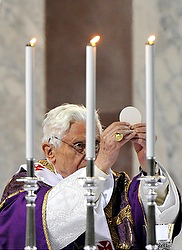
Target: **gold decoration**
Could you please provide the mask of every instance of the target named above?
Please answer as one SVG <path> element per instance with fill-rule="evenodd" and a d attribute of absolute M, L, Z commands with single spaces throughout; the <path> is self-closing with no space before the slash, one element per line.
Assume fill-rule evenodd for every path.
<path fill-rule="evenodd" d="M 117 142 L 118 140 L 118 142 L 122 140 L 124 136 L 122 133 L 115 133 L 115 138 Z"/>
<path fill-rule="evenodd" d="M 24 190 L 20 190 L 16 192 L 11 194 L 3 200 L 0 204 L 0 209 L 1 209 L 7 200 L 8 199 L 22 192 L 27 192 Z"/>
<path fill-rule="evenodd" d="M 47 245 L 49 250 L 52 250 L 48 235 L 47 225 L 46 220 L 46 209 L 48 197 L 49 192 L 53 189 L 52 188 L 50 189 L 46 192 L 46 193 L 44 197 L 44 199 L 42 207 L 42 217 L 43 227 L 44 233 L 46 240 Z"/>
<path fill-rule="evenodd" d="M 52 172 L 55 173 L 55 170 L 53 166 L 46 160 L 39 160 L 38 162 L 48 169 Z"/>

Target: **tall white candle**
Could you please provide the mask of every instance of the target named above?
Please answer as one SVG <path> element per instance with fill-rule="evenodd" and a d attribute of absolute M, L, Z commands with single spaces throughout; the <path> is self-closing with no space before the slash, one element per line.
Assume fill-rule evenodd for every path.
<path fill-rule="evenodd" d="M 155 90 L 154 85 L 154 44 L 155 36 L 150 36 L 147 43 L 146 44 L 145 49 L 145 53 L 146 59 L 145 57 L 146 71 L 146 156 L 147 158 L 151 158 L 155 157 L 155 122 L 154 93 Z"/>
<path fill-rule="evenodd" d="M 96 89 L 96 43 L 100 38 L 100 36 L 95 36 L 86 47 L 86 107 L 87 111 L 86 130 L 86 158 L 89 159 L 95 159 L 95 109 Z"/>
<path fill-rule="evenodd" d="M 36 40 L 34 37 L 26 47 L 25 51 L 26 57 L 25 81 L 26 95 L 26 159 L 34 159 L 34 126 L 35 128 L 34 121 L 34 81 L 35 61 L 35 49 L 34 45 L 36 41 Z"/>

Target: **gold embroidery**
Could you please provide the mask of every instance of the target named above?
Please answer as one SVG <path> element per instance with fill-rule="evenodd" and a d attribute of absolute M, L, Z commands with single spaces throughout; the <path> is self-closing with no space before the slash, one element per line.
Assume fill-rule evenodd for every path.
<path fill-rule="evenodd" d="M 132 245 L 133 239 L 133 235 L 131 227 L 129 221 L 127 220 L 128 227 L 130 232 L 129 233 L 130 241 Z"/>
<path fill-rule="evenodd" d="M 116 249 L 123 249 L 119 240 L 119 238 L 114 227 L 112 225 L 112 202 L 109 202 L 109 203 L 104 210 L 105 210 L 106 217 L 108 222 L 108 224 L 110 231 L 113 243 Z"/>
<path fill-rule="evenodd" d="M 49 163 L 48 162 L 47 160 L 39 160 L 38 162 L 48 169 L 52 172 L 55 173 L 54 167 Z"/>
<path fill-rule="evenodd" d="M 129 179 L 131 178 L 124 172 L 125 176 L 125 180 L 126 182 L 127 180 L 127 184 L 125 181 L 125 186 L 124 185 L 125 189 L 125 197 L 127 202 L 129 203 L 129 189 L 132 182 L 133 181 Z M 131 207 L 129 204 L 130 212 L 128 213 L 128 217 L 127 217 L 129 220 L 130 221 L 127 220 L 128 227 L 130 232 L 129 234 L 130 238 L 130 241 L 132 244 L 133 240 L 133 236 L 131 227 L 129 223 L 129 221 L 131 222 L 131 224 L 135 225 L 134 224 L 132 216 Z"/>
<path fill-rule="evenodd" d="M 110 228 L 113 242 L 117 250 L 118 249 L 130 249 L 131 245 L 130 245 L 125 242 L 121 243 L 114 227 L 120 225 L 123 221 L 125 218 L 128 225 L 128 228 L 130 232 L 130 242 L 132 245 L 132 232 L 130 224 L 130 223 L 134 224 L 133 223 L 131 212 L 131 208 L 129 204 L 125 207 L 125 208 L 121 210 L 117 216 L 112 218 L 111 217 L 108 219 L 108 223 Z M 108 208 L 104 211 L 107 213 L 108 216 L 108 210 L 112 211 L 111 210 L 110 207 L 106 207 Z"/>
<path fill-rule="evenodd" d="M 145 225 L 144 226 L 146 234 L 147 232 L 147 227 L 148 223 L 147 225 L 147 220 L 144 208 L 143 204 L 141 200 L 140 193 L 140 187 L 138 193 L 138 198 L 140 205 L 141 206 L 144 217 L 144 221 Z"/>
<path fill-rule="evenodd" d="M 131 181 L 129 177 L 124 171 L 125 179 L 125 184 L 124 182 L 125 186 L 124 184 L 125 192 L 125 197 L 127 202 L 129 203 L 129 199 L 128 194 L 129 188 L 132 181 L 132 179 Z"/>
<path fill-rule="evenodd" d="M 130 246 L 126 243 L 120 243 L 117 245 L 117 249 L 129 250 L 130 248 Z"/>
<path fill-rule="evenodd" d="M 122 222 L 126 217 L 133 225 L 133 221 L 131 213 L 131 207 L 128 203 L 128 205 L 122 209 L 116 217 L 112 218 L 112 222 L 113 226 L 116 226 L 122 223 Z"/>
<path fill-rule="evenodd" d="M 51 247 L 51 246 L 48 235 L 46 220 L 46 209 L 48 197 L 48 195 L 51 190 L 50 188 L 46 193 L 44 197 L 43 205 L 42 206 L 42 214 L 43 228 L 46 240 L 47 245 L 49 250 L 53 249 Z"/>
<path fill-rule="evenodd" d="M 127 202 L 129 202 L 128 193 L 129 188 L 132 181 L 131 179 L 130 181 L 130 178 L 126 172 L 122 172 L 118 173 L 120 172 L 114 172 L 112 169 L 112 173 L 116 178 L 116 183 L 117 181 L 121 175 L 124 175 L 124 182 L 125 196 Z"/>
<path fill-rule="evenodd" d="M 20 193 L 21 192 L 25 192 L 25 190 L 20 190 L 18 191 L 14 193 L 13 193 L 7 197 L 2 201 L 0 205 L 0 209 L 1 209 L 7 200 L 8 199 Z"/>
<path fill-rule="evenodd" d="M 131 224 L 133 224 L 133 221 L 131 211 L 131 206 L 128 204 L 120 211 L 118 215 L 112 218 L 112 209 L 113 201 L 112 196 L 111 200 L 105 209 L 105 212 L 109 227 L 112 238 L 113 243 L 116 249 L 124 249 L 126 250 L 131 248 L 133 240 L 132 233 Z M 124 219 L 127 224 L 127 226 L 130 233 L 129 237 L 129 241 L 127 244 L 124 240 L 124 242 L 120 242 L 117 232 L 115 228 L 122 223 Z M 123 173 L 112 173 L 114 174 L 116 178 L 116 183 L 120 176 L 123 180 L 124 184 L 124 191 L 123 189 L 125 200 L 129 203 L 128 193 L 129 187 L 131 182 L 130 179 L 126 173 L 122 172 Z"/>

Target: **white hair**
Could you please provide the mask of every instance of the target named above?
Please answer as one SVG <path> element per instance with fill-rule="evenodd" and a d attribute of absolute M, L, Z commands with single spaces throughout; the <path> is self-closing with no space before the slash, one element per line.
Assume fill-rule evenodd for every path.
<path fill-rule="evenodd" d="M 43 130 L 43 135 L 42 142 L 51 142 L 55 147 L 59 147 L 61 144 L 61 140 L 63 137 L 69 130 L 72 124 L 79 121 L 82 121 L 86 123 L 86 109 L 83 105 L 67 104 L 62 104 L 62 105 L 55 108 L 46 113 L 42 124 Z M 99 129 L 100 135 L 102 131 L 102 127 L 100 122 L 99 117 L 97 112 L 95 112 L 96 126 Z"/>

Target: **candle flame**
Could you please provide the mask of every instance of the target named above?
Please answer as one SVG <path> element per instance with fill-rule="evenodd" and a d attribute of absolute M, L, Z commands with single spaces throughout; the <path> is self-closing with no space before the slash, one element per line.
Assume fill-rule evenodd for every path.
<path fill-rule="evenodd" d="M 35 45 L 36 39 L 37 38 L 32 38 L 30 41 L 30 46 L 34 47 L 33 46 Z"/>
<path fill-rule="evenodd" d="M 100 40 L 100 36 L 98 35 L 96 36 L 92 39 L 90 40 L 90 44 L 93 46 L 95 46 L 98 41 Z"/>
<path fill-rule="evenodd" d="M 151 35 L 148 39 L 148 41 L 149 45 L 153 45 L 155 40 L 155 36 L 153 35 Z"/>

